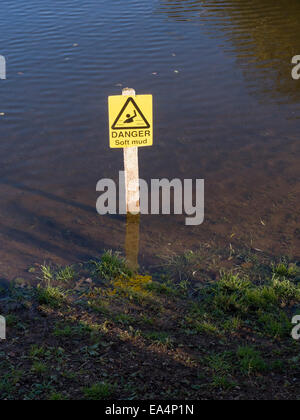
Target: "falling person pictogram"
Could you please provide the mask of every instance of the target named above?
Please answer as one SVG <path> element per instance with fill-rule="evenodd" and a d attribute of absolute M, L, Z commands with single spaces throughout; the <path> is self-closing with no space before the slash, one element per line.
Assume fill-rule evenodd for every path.
<path fill-rule="evenodd" d="M 124 122 L 124 124 L 131 123 L 133 123 L 135 118 L 137 117 L 137 114 L 135 109 L 134 111 L 134 115 L 132 116 L 129 114 L 126 115 L 126 119 L 127 118 Z"/>
<path fill-rule="evenodd" d="M 116 114 L 116 118 L 113 120 L 114 122 L 111 127 L 112 130 L 126 130 L 141 129 L 145 129 L 150 128 L 150 124 L 142 111 L 133 97 L 129 97 L 125 104 L 120 104 L 120 111 Z M 141 95 L 141 98 L 146 97 L 147 99 L 147 95 Z M 125 100 L 122 96 L 122 102 Z"/>

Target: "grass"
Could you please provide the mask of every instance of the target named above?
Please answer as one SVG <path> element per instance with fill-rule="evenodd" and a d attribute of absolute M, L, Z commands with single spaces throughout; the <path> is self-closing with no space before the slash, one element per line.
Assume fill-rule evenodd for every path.
<path fill-rule="evenodd" d="M 172 345 L 173 341 L 173 340 L 169 333 L 167 332 L 147 332 L 143 334 L 145 338 L 159 344 L 170 346 Z"/>
<path fill-rule="evenodd" d="M 87 388 L 86 386 L 83 391 L 84 395 L 87 400 L 100 400 L 107 399 L 112 396 L 114 388 L 112 384 L 105 382 L 101 382 L 103 383 L 99 383 L 92 385 L 93 386 Z"/>
<path fill-rule="evenodd" d="M 62 401 L 67 399 L 62 393 L 54 392 L 53 392 L 49 395 L 48 400 L 51 401 Z"/>
<path fill-rule="evenodd" d="M 285 278 L 292 278 L 296 277 L 299 273 L 299 270 L 296 264 L 289 264 L 286 262 L 280 262 L 278 265 L 274 264 L 272 265 L 273 273 L 277 276 Z"/>
<path fill-rule="evenodd" d="M 282 337 L 287 337 L 290 333 L 290 320 L 286 314 L 282 310 L 278 313 L 264 313 L 262 312 L 259 316 L 258 321 L 259 325 L 261 325 L 267 336 L 274 337 L 272 338 L 278 339 Z"/>
<path fill-rule="evenodd" d="M 42 276 L 42 280 L 49 284 L 53 279 L 53 275 L 51 267 L 46 265 L 42 265 L 41 268 Z"/>
<path fill-rule="evenodd" d="M 194 252 L 189 250 L 190 251 L 186 251 L 181 255 L 173 255 L 164 257 L 164 266 L 167 271 L 168 275 L 174 279 L 180 284 L 184 286 L 185 282 L 190 280 L 194 278 L 198 271 L 200 270 L 203 259 L 203 255 Z"/>
<path fill-rule="evenodd" d="M 238 317 L 230 317 L 223 323 L 223 327 L 225 331 L 226 332 L 233 332 L 237 331 L 241 329 L 243 325 L 243 322 L 240 317 L 236 316 Z"/>
<path fill-rule="evenodd" d="M 221 374 L 223 375 L 228 373 L 232 370 L 232 366 L 228 359 L 228 354 L 226 353 L 222 353 L 224 354 L 214 354 L 210 356 L 208 356 L 206 360 L 209 367 L 215 374 Z"/>
<path fill-rule="evenodd" d="M 238 385 L 233 381 L 232 377 L 234 374 L 235 369 L 233 355 L 229 352 L 224 352 L 217 354 L 213 354 L 209 356 L 205 360 L 209 369 L 212 373 L 212 380 L 210 385 L 213 389 L 230 390 Z"/>
<path fill-rule="evenodd" d="M 128 314 L 122 313 L 118 314 L 116 314 L 113 318 L 116 323 L 119 323 L 123 325 L 129 325 L 135 323 L 135 317 L 132 316 Z"/>
<path fill-rule="evenodd" d="M 38 345 L 34 345 L 30 347 L 29 357 L 33 360 L 39 360 L 45 357 L 47 353 L 46 352 L 46 348 L 45 350 L 44 346 L 39 347 Z"/>
<path fill-rule="evenodd" d="M 56 274 L 56 280 L 60 282 L 68 282 L 75 279 L 76 273 L 75 269 L 71 266 L 67 266 L 67 267 L 59 269 Z"/>
<path fill-rule="evenodd" d="M 12 327 L 17 325 L 19 321 L 18 317 L 16 315 L 12 314 L 8 314 L 6 317 L 6 326 L 8 327 Z"/>
<path fill-rule="evenodd" d="M 92 330 L 92 326 L 85 325 L 83 322 L 72 324 L 65 322 L 57 322 L 55 326 L 53 333 L 54 336 L 57 337 L 67 338 L 76 336 L 79 337 L 83 337 L 87 334 L 89 334 Z"/>
<path fill-rule="evenodd" d="M 186 320 L 198 331 L 209 331 L 216 334 L 221 331 L 230 331 L 239 330 L 245 321 L 253 325 L 256 329 L 262 333 L 266 333 L 275 338 L 279 338 L 288 336 L 290 332 L 290 322 L 284 309 L 291 307 L 300 302 L 300 286 L 293 282 L 293 278 L 290 273 L 289 278 L 280 276 L 274 272 L 273 276 L 269 279 L 266 279 L 265 284 L 257 285 L 251 282 L 249 276 L 242 276 L 238 273 L 226 272 L 222 272 L 220 280 L 202 289 L 200 292 L 198 308 L 194 304 L 190 317 Z"/>
<path fill-rule="evenodd" d="M 66 297 L 64 293 L 60 288 L 51 286 L 41 287 L 43 286 L 39 285 L 36 291 L 37 293 L 37 297 L 39 304 L 44 305 L 46 305 L 54 309 L 56 309 L 62 306 L 62 305 L 65 301 Z"/>
<path fill-rule="evenodd" d="M 48 370 L 47 364 L 40 362 L 37 361 L 33 363 L 31 370 L 32 373 L 39 375 L 45 374 Z"/>
<path fill-rule="evenodd" d="M 91 261 L 91 263 L 94 267 L 93 271 L 95 276 L 102 278 L 106 280 L 110 280 L 114 279 L 118 277 L 123 277 L 127 278 L 132 276 L 132 271 L 127 267 L 125 259 L 121 258 L 119 254 L 111 251 L 106 251 L 102 256 L 101 261 Z"/>
<path fill-rule="evenodd" d="M 229 379 L 225 376 L 220 376 L 215 375 L 213 378 L 211 385 L 212 388 L 227 390 L 227 391 L 232 389 L 236 387 L 237 385 L 237 384 Z"/>
<path fill-rule="evenodd" d="M 208 334 L 217 335 L 220 333 L 218 326 L 213 323 L 214 322 L 207 320 L 203 320 L 205 321 L 199 322 L 196 325 L 196 331 L 200 333 L 204 333 Z"/>
<path fill-rule="evenodd" d="M 263 359 L 259 351 L 258 351 L 252 347 L 248 346 L 242 346 L 238 348 L 237 354 L 239 361 L 240 369 L 242 374 L 251 375 L 252 373 L 256 373 L 263 372 L 267 370 L 267 364 Z"/>
<path fill-rule="evenodd" d="M 56 276 L 50 266 L 45 265 L 41 266 L 42 279 L 41 277 L 42 282 L 37 285 L 36 292 L 37 299 L 40 305 L 45 305 L 51 307 L 52 309 L 56 309 L 62 306 L 66 299 L 65 294 L 61 288 L 57 286 L 53 286 L 53 282 L 55 281 Z M 59 270 L 58 273 L 60 273 L 65 270 Z"/>
<path fill-rule="evenodd" d="M 249 252 L 234 252 L 231 248 L 227 255 L 221 250 L 201 249 L 200 253 L 188 252 L 181 256 L 174 256 L 151 273 L 134 273 L 126 266 L 126 262 L 117 253 L 105 252 L 102 258 L 72 266 L 57 268 L 43 264 L 38 287 L 28 287 L 18 284 L 1 294 L 1 311 L 8 321 L 8 340 L 1 342 L 0 355 L 0 399 L 47 400 L 158 399 L 223 399 L 298 398 L 298 385 L 294 380 L 300 373 L 298 343 L 291 338 L 292 316 L 300 306 L 299 266 L 283 257 L 275 261 L 264 255 L 253 255 Z"/>

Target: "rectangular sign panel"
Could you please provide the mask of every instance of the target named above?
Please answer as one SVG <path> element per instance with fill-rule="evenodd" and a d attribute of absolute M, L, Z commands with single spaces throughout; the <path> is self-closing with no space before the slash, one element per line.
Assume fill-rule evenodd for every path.
<path fill-rule="evenodd" d="M 108 100 L 109 104 L 109 120 L 110 142 L 110 148 L 117 148 L 153 146 L 153 99 L 152 95 L 138 95 L 136 96 L 110 96 Z"/>

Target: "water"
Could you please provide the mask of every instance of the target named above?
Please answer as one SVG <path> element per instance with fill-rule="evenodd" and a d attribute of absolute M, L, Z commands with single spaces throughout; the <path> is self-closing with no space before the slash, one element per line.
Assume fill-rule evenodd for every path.
<path fill-rule="evenodd" d="M 96 183 L 102 177 L 118 179 L 118 172 L 122 167 L 122 151 L 108 149 L 107 96 L 120 93 L 124 86 L 134 87 L 139 94 L 153 93 L 155 103 L 155 145 L 151 148 L 140 149 L 141 176 L 147 180 L 154 178 L 206 178 L 206 222 L 198 227 L 185 227 L 183 218 L 175 216 L 143 216 L 141 221 L 140 262 L 146 264 L 156 261 L 156 257 L 206 244 L 213 246 L 243 246 L 261 249 L 271 254 L 287 254 L 298 258 L 300 245 L 299 213 L 299 165 L 300 83 L 291 79 L 291 57 L 300 53 L 300 4 L 298 0 L 229 0 L 225 1 L 165 0 L 113 0 L 62 1 L 19 0 L 17 4 L 8 0 L 2 0 L 0 27 L 1 36 L 0 53 L 7 58 L 7 81 L 1 81 L 0 127 L 0 249 L 1 278 L 9 280 L 21 275 L 33 264 L 49 261 L 59 264 L 70 263 L 97 255 L 105 248 L 123 249 L 125 238 L 125 222 L 122 218 L 100 217 L 95 213 Z"/>

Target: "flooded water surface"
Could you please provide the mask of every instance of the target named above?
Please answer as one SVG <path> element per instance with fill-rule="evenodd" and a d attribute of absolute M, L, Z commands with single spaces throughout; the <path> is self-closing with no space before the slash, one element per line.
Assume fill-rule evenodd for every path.
<path fill-rule="evenodd" d="M 9 280 L 24 274 L 32 264 L 48 261 L 58 264 L 70 263 L 99 255 L 103 249 L 124 249 L 126 224 L 122 217 L 99 216 L 96 212 L 96 182 L 102 178 L 118 179 L 118 173 L 123 167 L 122 150 L 109 150 L 108 133 L 107 96 L 121 93 L 126 86 L 135 88 L 138 94 L 154 94 L 155 135 L 153 148 L 140 148 L 140 176 L 148 181 L 153 178 L 205 178 L 205 223 L 196 227 L 184 225 L 184 216 L 141 216 L 140 263 L 152 263 L 157 257 L 207 244 L 211 246 L 256 248 L 271 254 L 299 257 L 300 243 L 299 209 L 300 175 L 299 163 L 300 83 L 291 78 L 291 57 L 300 54 L 300 4 L 298 0 L 206 0 L 85 0 L 46 1 L 34 0 L 2 0 L 0 26 L 1 35 L 0 52 L 7 59 L 7 80 L 0 80 L 1 101 L 0 106 L 0 279 Z"/>

